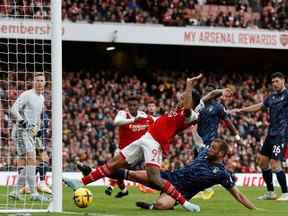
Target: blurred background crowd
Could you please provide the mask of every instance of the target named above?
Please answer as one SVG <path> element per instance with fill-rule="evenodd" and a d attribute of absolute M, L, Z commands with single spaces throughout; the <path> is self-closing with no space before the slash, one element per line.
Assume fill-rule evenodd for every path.
<path fill-rule="evenodd" d="M 89 22 L 87 23 L 102 22 L 135 23 L 163 24 L 170 26 L 212 26 L 227 27 L 250 28 L 278 29 L 281 30 L 288 29 L 288 1 L 284 0 L 120 0 L 63 0 L 62 11 L 62 19 L 72 22 Z M 8 16 L 22 18 L 48 19 L 50 15 L 50 0 L 23 0 L 17 1 L 13 0 L 4 0 L 0 2 L 0 16 Z"/>
<path fill-rule="evenodd" d="M 128 96 L 135 95 L 140 97 L 139 101 L 140 109 L 146 111 L 146 103 L 152 99 L 156 102 L 158 108 L 169 110 L 176 105 L 185 87 L 185 79 L 189 74 L 184 71 L 171 71 L 155 69 L 146 77 L 112 70 L 66 72 L 63 75 L 63 98 L 63 141 L 64 145 L 63 154 L 64 171 L 70 171 L 75 170 L 74 160 L 78 159 L 94 166 L 110 159 L 117 147 L 118 133 L 113 124 L 113 120 L 118 110 L 126 108 L 126 100 Z M 230 143 L 231 151 L 226 162 L 230 169 L 236 172 L 254 172 L 259 171 L 256 161 L 259 150 L 264 138 L 268 124 L 266 111 L 257 113 L 231 117 L 241 137 L 241 141 L 237 142 L 234 137 L 226 127 L 225 123 L 221 124 L 219 135 Z M 228 110 L 234 108 L 249 105 L 260 101 L 272 91 L 268 75 L 245 73 L 233 73 L 225 74 L 220 72 L 207 74 L 197 88 L 204 95 L 207 91 L 207 85 L 212 84 L 219 88 L 230 87 L 234 93 L 233 98 L 225 101 L 225 105 Z M 170 154 L 164 160 L 163 169 L 174 169 L 182 166 L 193 159 L 193 151 L 191 143 L 192 138 L 191 127 L 184 132 L 178 135 L 171 146 Z M 5 158 L 2 152 L 11 153 L 11 163 L 15 165 L 13 155 L 16 146 L 11 141 L 9 149 L 7 144 L 9 136 L 9 118 L 5 109 L 0 109 L 1 125 L 2 157 L 0 157 L 0 169 L 5 169 Z M 7 96 L 9 93 L 9 100 L 15 100 L 16 92 L 10 83 L 10 89 L 3 80 L 0 86 L 1 102 L 8 100 Z M 47 97 L 47 104 L 51 103 Z"/>

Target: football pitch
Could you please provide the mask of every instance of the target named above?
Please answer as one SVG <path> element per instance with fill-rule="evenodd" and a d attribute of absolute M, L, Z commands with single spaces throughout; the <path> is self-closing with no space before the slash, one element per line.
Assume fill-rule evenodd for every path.
<path fill-rule="evenodd" d="M 72 191 L 68 188 L 64 188 L 64 200 L 63 205 L 64 209 L 64 213 L 60 214 L 45 213 L 34 213 L 31 215 L 45 215 L 49 216 L 60 215 L 72 215 L 95 216 L 136 216 L 171 215 L 184 216 L 193 214 L 193 213 L 188 212 L 178 206 L 173 210 L 160 211 L 154 210 L 145 210 L 139 209 L 135 206 L 135 202 L 141 200 L 153 202 L 158 197 L 158 193 L 146 193 L 140 192 L 137 188 L 129 187 L 129 196 L 121 199 L 114 198 L 114 196 L 117 192 L 117 190 L 114 191 L 111 197 L 104 194 L 104 187 L 89 187 L 94 197 L 93 204 L 85 209 L 77 208 L 74 204 L 72 198 Z M 232 216 L 244 215 L 247 216 L 266 216 L 264 215 L 271 216 L 275 215 L 280 216 L 288 215 L 288 202 L 270 201 L 257 201 L 256 197 L 262 194 L 265 188 L 241 188 L 242 191 L 255 203 L 257 207 L 265 209 L 262 211 L 252 211 L 247 209 L 237 202 L 229 193 L 220 187 L 215 188 L 216 193 L 212 199 L 208 200 L 193 199 L 192 202 L 196 203 L 201 206 L 201 213 L 194 213 L 194 214 L 203 216 Z M 1 192 L 0 203 L 6 202 L 5 196 L 2 195 L 6 193 L 6 188 L 1 187 Z M 12 216 L 13 214 L 8 215 Z"/>

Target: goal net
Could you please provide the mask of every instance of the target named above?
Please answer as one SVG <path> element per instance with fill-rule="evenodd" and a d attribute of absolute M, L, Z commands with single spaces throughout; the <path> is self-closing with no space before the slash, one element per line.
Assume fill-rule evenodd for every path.
<path fill-rule="evenodd" d="M 51 82 L 52 78 L 51 45 L 51 4 L 50 0 L 0 0 L 0 106 L 0 212 L 38 212 L 51 210 L 53 195 L 39 191 L 39 183 L 44 181 L 47 186 L 52 188 L 51 164 L 52 164 L 52 123 Z M 35 75 L 39 73 L 45 75 L 46 83 L 43 94 L 44 98 L 44 107 L 41 111 L 39 124 L 36 128 L 37 133 L 32 133 L 33 125 L 28 124 L 24 126 L 22 132 L 12 132 L 17 128 L 22 128 L 22 126 L 12 113 L 11 108 L 17 99 L 23 92 L 34 88 L 34 81 Z M 27 142 L 32 143 L 37 153 L 37 159 L 35 171 L 36 177 L 36 192 L 32 194 L 31 187 L 31 178 L 29 179 L 28 165 L 30 166 L 27 156 L 24 152 L 27 150 Z M 16 187 L 20 174 L 23 170 L 27 170 L 21 175 L 25 177 L 24 183 L 24 187 Z M 29 101 L 24 104 L 25 108 L 36 106 Z M 39 170 L 44 168 L 45 161 L 45 170 L 49 170 L 46 176 Z M 41 155 L 43 151 L 47 153 L 48 158 Z M 23 116 L 25 111 L 22 112 L 19 107 L 19 113 Z M 35 199 L 35 194 L 38 194 Z"/>

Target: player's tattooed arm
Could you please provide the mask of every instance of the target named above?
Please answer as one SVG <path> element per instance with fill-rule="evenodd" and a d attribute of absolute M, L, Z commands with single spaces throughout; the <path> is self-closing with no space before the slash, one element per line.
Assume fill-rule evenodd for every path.
<path fill-rule="evenodd" d="M 227 190 L 229 190 L 229 191 L 235 199 L 239 202 L 244 206 L 247 208 L 253 210 L 251 209 L 256 209 L 256 207 L 244 194 L 240 192 L 238 188 L 234 186 L 235 187 L 233 187 Z"/>
<path fill-rule="evenodd" d="M 211 91 L 203 97 L 202 96 L 202 101 L 205 103 L 207 103 L 212 100 L 216 99 L 222 96 L 224 96 L 228 97 L 232 96 L 232 90 L 228 88 L 224 88 L 226 89 L 216 89 Z"/>

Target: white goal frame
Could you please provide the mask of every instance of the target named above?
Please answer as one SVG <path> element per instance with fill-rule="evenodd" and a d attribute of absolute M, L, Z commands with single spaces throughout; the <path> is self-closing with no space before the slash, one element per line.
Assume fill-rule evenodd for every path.
<path fill-rule="evenodd" d="M 62 106 L 62 19 L 61 14 L 62 0 L 51 0 L 51 18 L 50 20 L 52 28 L 51 34 L 48 36 L 51 37 L 51 53 L 52 75 L 52 142 L 52 184 L 53 198 L 50 204 L 47 209 L 0 209 L 0 213 L 20 213 L 55 212 L 63 212 L 63 203 L 62 171 Z"/>
<path fill-rule="evenodd" d="M 52 76 L 52 183 L 53 199 L 51 204 L 52 204 L 48 210 L 54 212 L 62 212 L 63 210 L 62 198 L 63 194 L 62 179 L 62 147 L 63 143 L 62 138 L 62 14 L 62 0 L 51 0 L 51 8 L 52 12 L 51 16 L 52 26 L 51 42 L 52 42 L 51 50 Z"/>

